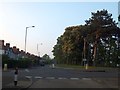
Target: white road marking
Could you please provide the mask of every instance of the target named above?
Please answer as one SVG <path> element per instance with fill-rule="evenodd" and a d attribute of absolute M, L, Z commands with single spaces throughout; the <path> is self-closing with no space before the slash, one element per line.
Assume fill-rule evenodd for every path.
<path fill-rule="evenodd" d="M 27 69 L 25 69 L 26 72 L 31 72 Z"/>
<path fill-rule="evenodd" d="M 46 79 L 55 79 L 55 77 L 46 77 Z"/>
<path fill-rule="evenodd" d="M 68 78 L 64 78 L 60 77 L 57 79 L 66 79 Z"/>
<path fill-rule="evenodd" d="M 59 77 L 58 78 L 52 77 L 44 77 L 36 76 L 33 78 L 40 79 L 44 78 L 47 79 L 59 79 L 60 80 L 65 79 L 76 80 L 80 80 L 80 78 L 69 78 Z M 81 78 L 83 80 L 91 80 L 91 78 Z M 31 79 L 33 77 L 31 76 L 24 76 L 27 78 Z"/>
<path fill-rule="evenodd" d="M 42 79 L 44 77 L 35 76 L 36 79 Z"/>
<path fill-rule="evenodd" d="M 30 79 L 31 78 L 33 77 L 31 76 L 25 76 L 25 77 Z"/>
<path fill-rule="evenodd" d="M 72 80 L 79 80 L 79 78 L 69 78 Z"/>
<path fill-rule="evenodd" d="M 82 80 L 91 80 L 91 78 L 82 78 Z"/>

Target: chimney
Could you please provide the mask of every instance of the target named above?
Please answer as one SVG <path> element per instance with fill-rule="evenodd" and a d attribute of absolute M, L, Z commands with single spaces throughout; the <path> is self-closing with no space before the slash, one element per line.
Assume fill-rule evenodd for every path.
<path fill-rule="evenodd" d="M 17 48 L 17 53 L 19 53 L 19 48 Z"/>
<path fill-rule="evenodd" d="M 0 40 L 0 48 L 2 49 L 4 46 L 4 40 Z"/>
<path fill-rule="evenodd" d="M 17 49 L 16 46 L 13 46 L 13 52 L 16 53 L 17 53 Z"/>
<path fill-rule="evenodd" d="M 10 43 L 6 43 L 6 48 L 10 48 Z"/>
<path fill-rule="evenodd" d="M 19 51 L 19 48 L 17 48 L 17 51 Z"/>
<path fill-rule="evenodd" d="M 10 47 L 10 43 L 6 43 L 6 46 L 9 47 Z"/>

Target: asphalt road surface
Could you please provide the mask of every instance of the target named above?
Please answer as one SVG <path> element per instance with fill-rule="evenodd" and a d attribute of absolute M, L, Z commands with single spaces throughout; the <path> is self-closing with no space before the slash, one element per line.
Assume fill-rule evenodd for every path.
<path fill-rule="evenodd" d="M 28 87 L 31 88 L 117 88 L 118 86 L 118 79 L 117 81 L 118 76 L 118 72 L 113 71 L 107 72 L 84 72 L 80 70 L 76 69 L 72 69 L 58 68 L 53 69 L 49 66 L 45 66 L 43 67 L 36 67 L 28 69 L 19 69 L 19 80 L 28 80 L 28 79 L 33 83 Z M 4 72 L 2 74 L 2 86 L 4 87 L 8 84 L 12 82 L 13 82 L 14 75 L 14 71 L 12 70 L 8 70 L 10 71 Z M 100 81 L 101 79 L 104 80 L 109 80 L 109 84 L 108 82 L 104 82 Z M 115 81 L 110 81 L 113 80 Z M 97 79 L 99 80 L 96 80 Z"/>

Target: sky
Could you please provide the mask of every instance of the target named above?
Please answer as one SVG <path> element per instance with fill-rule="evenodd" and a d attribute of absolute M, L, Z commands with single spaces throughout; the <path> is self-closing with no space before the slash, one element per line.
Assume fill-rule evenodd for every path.
<path fill-rule="evenodd" d="M 6 2 L 0 2 L 0 40 L 5 40 L 5 43 L 10 43 L 11 48 L 12 47 L 15 46 L 19 48 L 20 50 L 24 50 L 25 46 L 25 35 L 26 27 L 29 27 L 27 30 L 27 38 L 26 51 L 31 53 L 32 54 L 38 55 L 37 48 L 37 44 L 38 46 L 38 51 L 40 52 L 40 56 L 43 56 L 44 54 L 48 54 L 52 59 L 53 57 L 51 50 L 52 51 L 54 46 L 57 42 L 57 38 L 63 34 L 65 30 L 66 27 L 79 25 L 83 25 L 85 24 L 85 20 L 88 20 L 91 16 L 91 12 L 96 12 L 97 10 L 101 10 L 105 9 L 114 16 L 111 17 L 117 22 L 118 12 L 118 4 L 117 0 L 116 2 L 13 2 L 8 2 L 5 0 Z M 32 25 L 36 26 L 33 28 L 31 27 L 29 26 L 34 26 Z"/>

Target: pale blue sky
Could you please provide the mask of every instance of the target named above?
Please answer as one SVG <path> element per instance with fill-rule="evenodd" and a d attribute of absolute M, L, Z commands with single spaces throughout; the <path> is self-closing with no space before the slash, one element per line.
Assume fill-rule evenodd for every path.
<path fill-rule="evenodd" d="M 69 26 L 85 24 L 85 20 L 90 18 L 91 16 L 91 12 L 95 12 L 98 10 L 100 10 L 107 9 L 110 14 L 111 12 L 113 16 L 112 16 L 114 20 L 116 20 L 117 23 L 118 9 L 118 3 L 116 2 L 55 2 L 20 2 L 12 2 L 6 3 L 8 2 L 4 3 L 0 3 L 0 34 L 2 34 L 2 36 L 0 36 L 0 39 L 4 39 L 6 44 L 7 42 L 11 44 L 11 46 L 16 46 L 21 49 L 19 50 L 24 50 L 25 35 L 25 31 L 26 27 L 30 26 L 35 25 L 35 28 L 30 28 L 28 29 L 27 44 L 27 51 L 34 54 L 37 54 L 37 44 L 39 44 L 39 49 L 40 55 L 48 54 L 49 55 L 52 57 L 52 53 L 53 47 L 56 43 L 57 41 L 56 39 L 61 35 L 63 34 L 65 28 Z M 43 43 L 41 46 L 40 43 Z"/>

